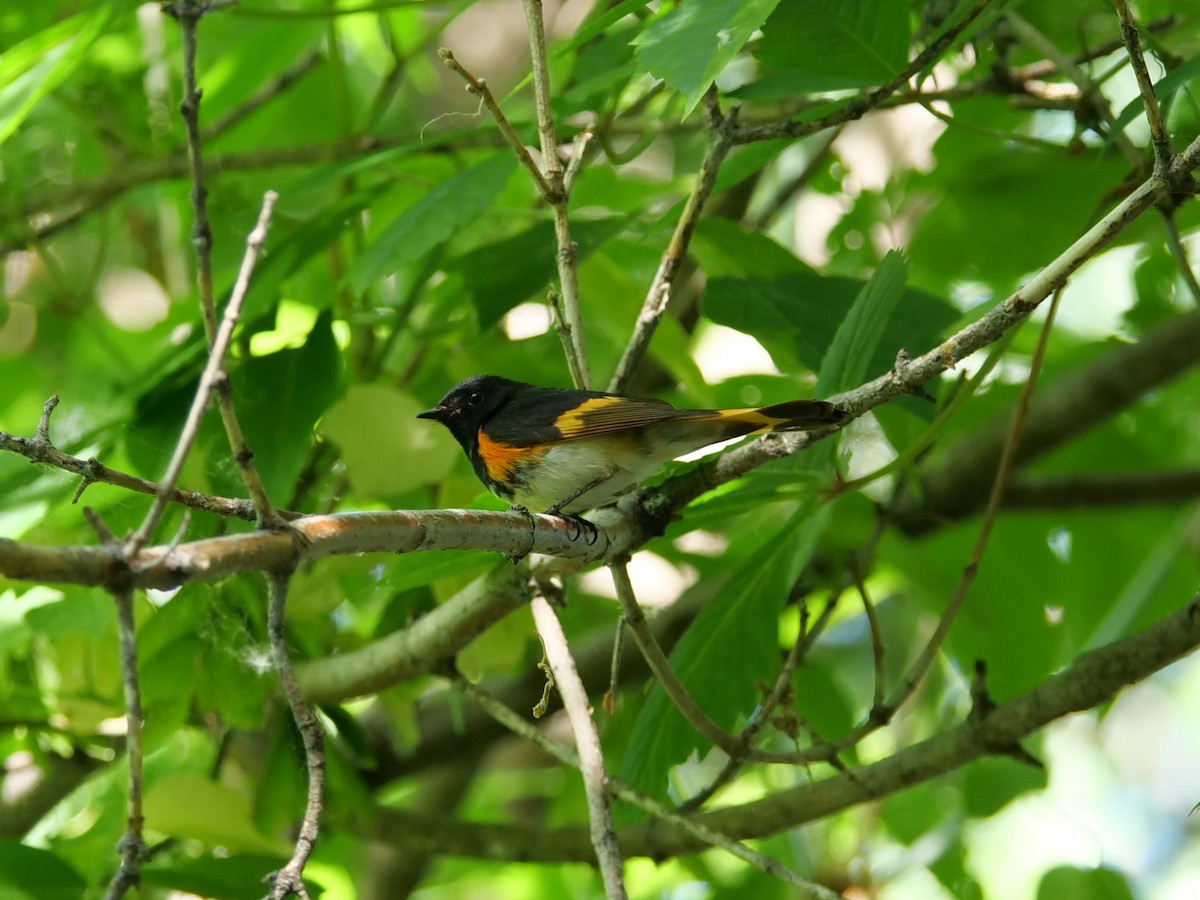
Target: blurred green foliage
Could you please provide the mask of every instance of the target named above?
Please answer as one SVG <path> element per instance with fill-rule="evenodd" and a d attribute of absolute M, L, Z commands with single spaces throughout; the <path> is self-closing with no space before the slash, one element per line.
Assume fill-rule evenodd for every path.
<path fill-rule="evenodd" d="M 443 432 L 413 418 L 465 375 L 490 372 L 550 386 L 569 382 L 545 295 L 556 279 L 553 219 L 481 104 L 436 57 L 441 44 L 491 87 L 524 143 L 538 143 L 522 18 L 516 2 L 242 2 L 200 22 L 198 69 L 217 298 L 228 296 L 265 190 L 281 195 L 228 362 L 233 396 L 272 501 L 305 512 L 499 505 Z M 693 406 L 743 406 L 850 388 L 934 347 L 1055 257 L 1147 173 L 1146 129 L 1124 53 L 1088 54 L 1120 34 L 1106 0 L 995 4 L 921 84 L 936 119 L 906 92 L 838 133 L 739 145 L 726 161 L 634 390 Z M 204 361 L 192 251 L 178 27 L 153 4 L 55 0 L 0 9 L 0 430 L 31 437 L 47 396 L 61 396 L 50 434 L 63 451 L 154 480 L 162 476 Z M 788 710 L 762 734 L 772 750 L 845 735 L 869 714 L 876 685 L 870 628 L 845 572 L 860 564 L 880 621 L 889 694 L 925 642 L 970 555 L 979 521 L 945 522 L 919 538 L 876 525 L 894 491 L 920 496 L 920 463 L 835 500 L 830 489 L 911 449 L 934 426 L 940 453 L 1012 409 L 1036 340 L 1036 323 L 1020 330 L 992 374 L 949 421 L 930 425 L 944 405 L 906 397 L 811 453 L 770 465 L 699 499 L 646 548 L 663 564 L 634 587 L 697 609 L 671 658 L 686 686 L 724 729 L 746 725 L 794 638 L 829 606 L 825 629 L 792 678 Z M 554 108 L 562 144 L 595 127 L 570 201 L 592 378 L 602 385 L 620 357 L 705 150 L 701 98 L 716 78 L 720 105 L 750 124 L 813 119 L 866 97 L 971 4 L 866 0 L 739 0 L 656 4 L 629 1 L 546 5 Z M 261 584 L 246 577 L 137 598 L 147 749 L 146 826 L 155 852 L 143 875 L 142 898 L 178 892 L 229 900 L 262 895 L 257 879 L 283 862 L 304 797 L 303 756 L 268 661 Z M 512 744 L 470 732 L 469 705 L 431 675 L 324 711 L 331 771 L 322 838 L 308 875 L 324 898 L 390 897 L 419 883 L 429 898 L 598 896 L 599 880 L 585 868 L 435 857 L 424 866 L 376 838 L 371 811 L 388 806 L 541 826 L 587 823 L 579 778 Z M 962 719 L 975 660 L 988 662 L 990 695 L 999 702 L 1042 682 L 1086 650 L 1156 621 L 1195 592 L 1197 543 L 1193 505 L 1067 506 L 1004 513 L 942 656 L 896 723 L 845 756 L 845 764 L 873 761 Z M 84 759 L 89 777 L 67 784 L 34 820 L 9 828 L 0 798 L 0 897 L 102 897 L 124 824 L 125 765 L 115 733 L 123 711 L 112 603 L 99 589 L 0 582 L 0 754 L 12 778 Z M 765 841 L 763 849 L 820 882 L 874 897 L 913 877 L 933 896 L 999 897 L 971 857 L 972 828 L 1055 778 L 1003 756 Z M 397 631 L 502 561 L 481 553 L 327 559 L 297 576 L 288 636 L 297 658 L 328 658 Z M 1068 287 L 1039 390 L 1194 306 L 1160 215 L 1148 214 Z M 1193 469 L 1200 465 L 1200 375 L 1195 367 L 1019 471 L 1058 476 Z M 610 769 L 658 797 L 682 801 L 721 766 L 656 685 L 627 677 L 613 715 L 597 713 Z M 36 543 L 94 543 L 73 497 L 77 479 L 0 452 L 0 536 Z M 1177 21 L 1144 37 L 1176 150 L 1196 137 L 1200 9 L 1163 0 L 1138 4 L 1143 23 L 1172 12 Z M 716 852 L 662 865 L 628 864 L 633 897 L 676 896 L 701 881 L 705 896 L 791 896 L 776 883 Z M 468 648 L 463 668 L 500 686 L 533 670 L 541 649 L 523 610 Z M 572 642 L 605 642 L 618 619 L 603 573 L 570 583 L 564 619 Z M 242 492 L 222 428 L 211 417 L 187 462 L 181 486 L 227 496 Z M 1043 61 L 1000 17 L 1011 6 L 1097 82 L 1112 125 L 1053 64 L 1022 81 L 1016 69 Z M 1118 869 L 1073 869 L 1065 860 L 1043 878 L 1037 897 L 1132 897 Z M 732 804 L 831 773 L 820 766 L 745 768 L 717 799 Z M 82 495 L 117 534 L 137 527 L 149 500 L 100 483 Z M 1177 860 L 1187 819 L 1175 809 L 1148 827 Z M 184 540 L 247 530 L 250 524 L 193 513 Z M 1172 211 L 1186 249 L 1197 246 L 1194 202 Z M 454 750 L 431 762 L 420 747 L 438 727 L 452 733 Z M 927 390 L 945 402 L 960 382 L 953 371 Z M 438 787 L 465 766 L 474 773 L 457 793 Z M 156 537 L 165 542 L 183 520 L 174 510 Z M 588 687 L 600 696 L 607 673 L 587 669 Z"/>

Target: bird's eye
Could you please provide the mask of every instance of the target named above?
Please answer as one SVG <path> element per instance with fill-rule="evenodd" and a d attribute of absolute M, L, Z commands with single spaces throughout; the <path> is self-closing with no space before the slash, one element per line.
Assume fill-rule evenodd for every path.
<path fill-rule="evenodd" d="M 478 406 L 482 401 L 483 397 L 480 392 L 476 391 L 471 393 L 468 397 L 468 404 L 471 406 Z"/>

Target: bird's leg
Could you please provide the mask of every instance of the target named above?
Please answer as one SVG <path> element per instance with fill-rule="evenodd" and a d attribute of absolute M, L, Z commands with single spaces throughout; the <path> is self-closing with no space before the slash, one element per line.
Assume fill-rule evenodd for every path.
<path fill-rule="evenodd" d="M 563 516 L 561 510 L 569 504 L 580 497 L 611 478 L 612 474 L 606 474 L 600 476 L 588 483 L 578 489 L 546 510 L 546 514 L 558 516 L 565 518 L 571 518 L 568 516 Z"/>
<path fill-rule="evenodd" d="M 557 516 L 575 525 L 577 529 L 576 533 L 569 538 L 573 542 L 581 536 L 585 530 L 589 533 L 588 545 L 594 545 L 598 539 L 598 530 L 595 525 L 581 516 L 563 514 L 562 509 L 572 502 L 610 479 L 612 474 L 605 474 L 584 485 L 562 500 L 555 504 L 546 511 L 547 514 Z"/>

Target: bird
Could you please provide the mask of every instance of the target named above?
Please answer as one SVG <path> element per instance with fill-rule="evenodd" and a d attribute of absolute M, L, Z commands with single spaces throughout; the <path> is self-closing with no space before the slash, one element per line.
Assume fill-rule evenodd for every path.
<path fill-rule="evenodd" d="M 489 490 L 515 508 L 576 519 L 581 512 L 605 506 L 657 472 L 666 462 L 714 443 L 750 434 L 799 430 L 832 430 L 852 418 L 846 410 L 826 400 L 799 399 L 765 406 L 733 409 L 680 409 L 662 400 L 577 389 L 540 387 L 493 375 L 474 375 L 454 386 L 433 408 L 418 414 L 418 418 L 441 422 L 458 441 L 480 480 Z"/>

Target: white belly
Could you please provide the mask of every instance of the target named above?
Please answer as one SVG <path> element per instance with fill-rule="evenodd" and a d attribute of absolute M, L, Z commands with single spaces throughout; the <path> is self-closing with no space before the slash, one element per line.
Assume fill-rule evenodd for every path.
<path fill-rule="evenodd" d="M 579 439 L 552 446 L 543 456 L 532 484 L 520 488 L 514 493 L 513 502 L 535 512 L 545 511 L 596 480 L 601 482 L 564 506 L 562 512 L 572 514 L 604 505 L 656 472 L 666 460 L 661 458 L 652 459 L 637 451 L 623 452 L 614 458 L 611 440 L 603 439 L 604 450 L 599 440 Z"/>

